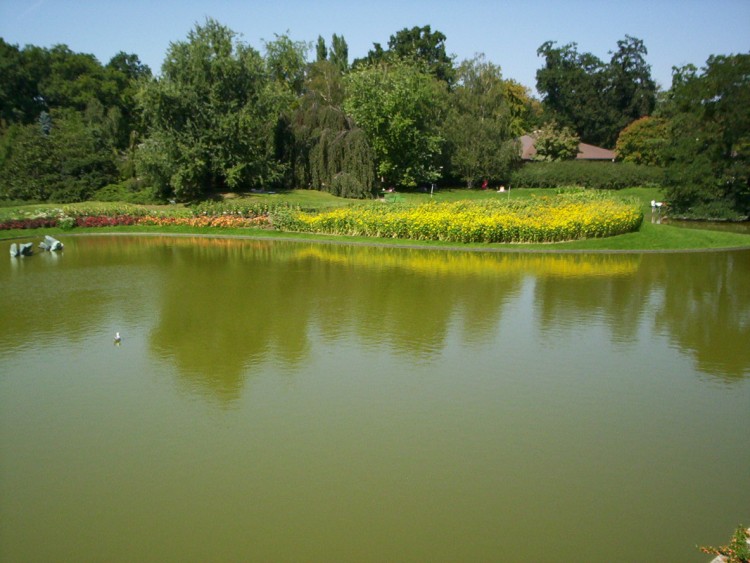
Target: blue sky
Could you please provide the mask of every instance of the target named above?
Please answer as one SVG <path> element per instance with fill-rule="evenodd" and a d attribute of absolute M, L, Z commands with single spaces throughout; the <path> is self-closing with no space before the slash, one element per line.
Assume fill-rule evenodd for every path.
<path fill-rule="evenodd" d="M 511 2 L 483 0 L 382 0 L 374 2 L 330 0 L 213 0 L 0 0 L 0 37 L 12 44 L 48 47 L 62 42 L 74 51 L 94 54 L 103 64 L 119 51 L 134 53 L 157 74 L 171 42 L 184 40 L 195 25 L 210 16 L 240 34 L 243 41 L 262 51 L 264 41 L 286 32 L 293 40 L 314 43 L 320 34 L 329 42 L 333 33 L 345 36 L 351 59 L 364 56 L 376 41 L 385 47 L 390 36 L 403 28 L 428 25 L 446 35 L 446 50 L 460 61 L 480 53 L 502 68 L 503 75 L 534 89 L 536 71 L 542 64 L 535 51 L 544 41 L 577 42 L 579 52 L 590 52 L 604 60 L 626 34 L 643 39 L 654 79 L 665 89 L 671 84 L 671 67 L 691 63 L 701 68 L 710 54 L 750 53 L 750 0 L 516 0 Z"/>

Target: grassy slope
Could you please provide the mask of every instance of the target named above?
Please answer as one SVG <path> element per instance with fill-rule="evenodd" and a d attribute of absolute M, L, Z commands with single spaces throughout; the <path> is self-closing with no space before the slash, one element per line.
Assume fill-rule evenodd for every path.
<path fill-rule="evenodd" d="M 750 235 L 736 233 L 682 228 L 669 225 L 652 224 L 650 201 L 661 197 L 658 189 L 640 188 L 630 188 L 616 193 L 624 197 L 633 197 L 641 202 L 644 215 L 644 223 L 638 232 L 602 239 L 597 239 L 551 244 L 487 244 L 460 245 L 464 248 L 520 249 L 549 250 L 563 249 L 572 250 L 624 251 L 629 250 L 673 250 L 750 247 Z M 63 231 L 59 229 L 0 231 L 0 239 L 36 237 L 46 233 L 53 234 L 121 232 L 156 232 L 254 236 L 264 238 L 286 238 L 312 240 L 319 239 L 432 247 L 457 246 L 453 244 L 406 241 L 390 239 L 374 239 L 295 234 L 253 229 L 199 229 L 183 227 L 168 228 L 158 227 L 114 227 L 116 228 L 78 229 L 71 231 Z M 461 199 L 512 198 L 527 198 L 550 194 L 549 190 L 519 189 L 504 193 L 489 191 L 457 189 L 453 190 L 440 190 L 433 195 L 422 193 L 406 193 L 398 195 L 406 202 L 419 203 L 433 199 L 437 201 L 453 201 Z M 275 194 L 254 194 L 233 197 L 237 201 L 256 201 L 266 199 L 289 202 L 305 208 L 326 208 L 350 204 L 352 200 L 346 200 L 324 193 L 305 190 L 296 190 Z M 0 220 L 18 214 L 19 210 L 32 211 L 54 208 L 53 204 L 29 206 L 0 209 Z M 79 205 L 86 208 L 116 206 L 117 204 L 87 202 Z"/>

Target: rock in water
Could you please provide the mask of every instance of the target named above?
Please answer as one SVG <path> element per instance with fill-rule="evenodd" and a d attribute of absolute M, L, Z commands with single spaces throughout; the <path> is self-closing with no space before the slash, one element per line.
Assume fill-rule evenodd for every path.
<path fill-rule="evenodd" d="M 47 251 L 55 251 L 63 249 L 63 244 L 58 240 L 48 235 L 45 235 L 45 240 L 39 244 L 40 247 Z"/>

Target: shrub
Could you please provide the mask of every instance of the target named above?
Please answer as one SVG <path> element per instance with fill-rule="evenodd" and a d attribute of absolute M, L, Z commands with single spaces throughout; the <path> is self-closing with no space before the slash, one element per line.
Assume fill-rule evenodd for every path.
<path fill-rule="evenodd" d="M 528 163 L 512 174 L 511 183 L 512 187 L 539 188 L 554 188 L 574 185 L 589 188 L 614 190 L 637 186 L 652 187 L 660 186 L 662 182 L 662 170 L 658 167 L 638 165 L 631 163 L 594 162 L 582 161 L 564 161 L 562 162 L 548 162 Z"/>
<path fill-rule="evenodd" d="M 108 202 L 124 202 L 144 205 L 160 203 L 162 202 L 156 189 L 148 187 L 143 188 L 136 180 L 130 179 L 119 183 L 106 185 L 95 192 L 92 198 L 93 201 Z"/>
<path fill-rule="evenodd" d="M 728 546 L 714 547 L 708 546 L 699 548 L 703 553 L 722 556 L 726 563 L 750 563 L 750 528 L 746 529 L 740 524 L 736 529 Z"/>

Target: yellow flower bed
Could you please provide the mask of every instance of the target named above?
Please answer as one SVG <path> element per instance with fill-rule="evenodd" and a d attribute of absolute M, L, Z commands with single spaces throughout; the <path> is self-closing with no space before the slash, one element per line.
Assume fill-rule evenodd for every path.
<path fill-rule="evenodd" d="M 376 203 L 347 207 L 319 213 L 295 212 L 285 222 L 284 229 L 296 231 L 357 236 L 413 239 L 468 243 L 474 242 L 491 243 L 505 242 L 530 243 L 554 242 L 611 236 L 637 230 L 643 219 L 639 206 L 596 193 L 583 192 L 534 199 L 523 202 L 500 202 L 492 200 L 481 202 L 428 203 L 416 206 Z"/>

